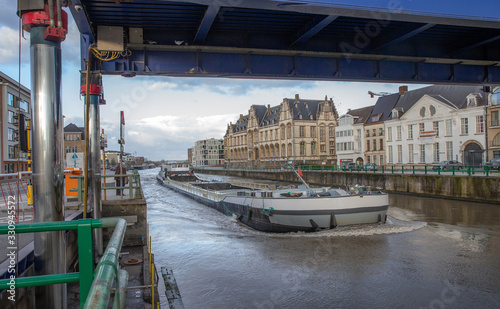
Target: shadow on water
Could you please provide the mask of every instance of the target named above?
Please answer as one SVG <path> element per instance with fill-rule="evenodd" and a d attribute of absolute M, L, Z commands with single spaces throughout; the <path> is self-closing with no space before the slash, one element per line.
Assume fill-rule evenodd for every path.
<path fill-rule="evenodd" d="M 421 197 L 397 194 L 390 194 L 389 199 L 390 209 L 389 214 L 402 220 L 409 220 L 431 222 L 470 227 L 486 227 L 500 232 L 500 205 L 496 204 L 489 204 L 446 199 Z"/>

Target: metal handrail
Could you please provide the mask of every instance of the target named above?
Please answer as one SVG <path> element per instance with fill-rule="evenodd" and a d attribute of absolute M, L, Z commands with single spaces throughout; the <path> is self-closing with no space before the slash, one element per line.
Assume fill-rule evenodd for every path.
<path fill-rule="evenodd" d="M 499 174 L 500 170 L 495 170 L 488 165 L 470 165 L 450 166 L 442 169 L 437 163 L 435 164 L 418 164 L 410 165 L 406 164 L 388 165 L 377 165 L 375 169 L 370 168 L 358 165 L 354 166 L 330 165 L 302 164 L 298 164 L 302 171 L 340 172 L 371 173 L 394 174 L 414 174 L 422 173 L 426 175 L 440 175 L 445 174 L 458 175 L 466 175 L 470 176 L 478 174 L 486 176 L 491 176 L 491 174 Z M 283 167 L 212 167 L 201 166 L 193 168 L 196 170 L 214 170 L 237 171 L 277 172 L 291 172 Z"/>
<path fill-rule="evenodd" d="M 135 194 L 129 194 L 128 199 L 142 199 L 141 188 L 140 176 L 137 172 L 133 174 L 128 174 L 106 175 L 101 175 L 101 178 L 113 178 L 117 177 L 122 178 L 127 177 L 129 180 L 127 185 L 123 186 L 102 186 L 101 189 L 104 190 L 114 190 L 112 189 L 121 190 L 129 190 L 129 192 L 134 192 L 135 189 Z M 83 187 L 84 183 L 83 182 L 84 176 L 70 176 L 69 179 L 78 179 L 78 188 L 73 188 L 68 191 L 73 192 L 78 192 L 78 200 L 79 202 L 83 201 L 83 196 L 84 192 Z M 121 194 L 121 199 L 125 198 Z"/>
<path fill-rule="evenodd" d="M 15 288 L 47 285 L 65 283 L 80 282 L 80 306 L 83 308 L 95 308 L 94 303 L 105 304 L 101 307 L 105 308 L 111 292 L 111 288 L 116 277 L 118 287 L 125 287 L 128 283 L 128 276 L 124 276 L 123 271 L 119 269 L 118 256 L 122 245 L 126 230 L 126 223 L 125 219 L 119 218 L 105 218 L 101 219 L 82 219 L 75 221 L 67 221 L 45 222 L 26 224 L 16 224 L 14 229 L 15 233 L 25 233 L 55 231 L 70 230 L 78 230 L 78 246 L 79 272 L 71 273 L 35 276 L 15 279 Z M 92 228 L 111 228 L 115 228 L 107 247 L 95 270 L 95 277 L 94 279 L 92 232 Z M 2 279 L 0 282 L 0 290 L 9 289 L 11 285 L 10 279 Z M 0 235 L 10 233 L 9 225 L 0 225 Z M 118 294 L 118 304 L 120 308 L 124 308 L 125 304 L 125 299 Z M 122 281 L 127 277 L 127 282 Z"/>

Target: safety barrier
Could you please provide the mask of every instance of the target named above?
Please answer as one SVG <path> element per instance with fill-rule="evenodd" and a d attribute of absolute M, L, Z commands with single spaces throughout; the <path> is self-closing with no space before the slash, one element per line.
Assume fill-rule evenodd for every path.
<path fill-rule="evenodd" d="M 108 186 L 106 185 L 101 187 L 102 190 L 121 190 L 120 199 L 142 199 L 142 191 L 141 187 L 140 176 L 135 169 L 133 174 L 111 175 L 101 175 L 101 179 L 114 178 L 128 178 L 128 184 L 121 186 Z M 81 202 L 83 201 L 84 191 L 84 176 L 71 176 L 70 179 L 78 179 L 78 187 L 73 189 L 68 190 L 71 192 L 78 192 L 78 201 Z M 128 197 L 123 194 L 124 190 L 129 190 L 129 194 Z"/>
<path fill-rule="evenodd" d="M 359 165 L 341 166 L 343 165 L 325 165 L 303 164 L 299 164 L 294 167 L 299 167 L 303 171 L 339 172 L 370 173 L 395 174 L 414 174 L 437 175 L 456 175 L 479 176 L 500 176 L 500 171 L 487 165 L 453 165 L 447 166 L 435 164 L 431 165 L 417 164 L 419 165 L 377 165 L 373 166 Z M 216 170 L 239 171 L 279 172 L 290 171 L 285 167 L 216 167 L 196 166 L 193 170 Z"/>
<path fill-rule="evenodd" d="M 15 211 L 15 219 L 16 223 L 30 221 L 32 222 L 33 218 L 32 193 L 32 188 L 31 184 L 32 180 L 32 172 L 24 171 L 23 172 L 6 174 L 0 174 L 0 192 L 3 196 L 0 200 L 0 210 L 4 210 L 1 204 L 3 200 L 6 210 L 10 210 L 9 206 L 10 206 L 14 203 L 16 204 Z M 26 215 L 25 207 L 17 207 L 17 203 L 26 203 L 26 206 L 29 206 L 28 215 Z M 13 199 L 8 197 L 16 197 Z"/>
<path fill-rule="evenodd" d="M 25 233 L 70 230 L 78 230 L 78 244 L 79 272 L 71 273 L 34 276 L 15 279 L 14 287 L 18 288 L 75 282 L 79 282 L 80 288 L 80 307 L 85 308 L 106 308 L 109 300 L 113 283 L 116 279 L 116 286 L 123 292 L 128 283 L 128 272 L 120 269 L 118 260 L 126 230 L 126 221 L 121 218 L 106 218 L 102 219 L 82 219 L 75 221 L 64 221 L 14 225 L 15 233 Z M 95 269 L 93 267 L 93 257 L 92 228 L 110 228 L 114 227 L 114 231 L 103 255 Z M 113 308 L 125 308 L 125 298 L 123 293 L 116 293 L 114 300 Z M 0 290 L 10 289 L 12 284 L 11 279 L 1 279 L 0 284 Z M 2 225 L 0 229 L 0 235 L 7 234 L 12 230 L 12 226 Z"/>

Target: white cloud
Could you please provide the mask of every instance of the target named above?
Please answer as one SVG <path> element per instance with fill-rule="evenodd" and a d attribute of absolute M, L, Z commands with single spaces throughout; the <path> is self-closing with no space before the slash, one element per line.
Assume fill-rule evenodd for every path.
<path fill-rule="evenodd" d="M 10 64 L 17 63 L 19 54 L 19 35 L 18 31 L 6 26 L 1 26 L 0 29 L 1 36 L 0 43 L 0 63 Z M 25 61 L 29 61 L 29 40 L 21 39 L 22 49 L 23 53 L 21 58 Z"/>

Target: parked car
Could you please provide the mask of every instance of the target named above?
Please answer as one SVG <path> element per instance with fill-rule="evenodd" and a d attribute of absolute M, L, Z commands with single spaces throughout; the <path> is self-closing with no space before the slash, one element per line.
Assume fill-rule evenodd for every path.
<path fill-rule="evenodd" d="M 373 163 L 368 163 L 364 165 L 363 168 L 365 170 L 373 171 L 377 171 L 377 165 Z"/>
<path fill-rule="evenodd" d="M 350 170 L 357 170 L 358 165 L 354 162 L 342 162 L 341 165 L 341 169 L 345 171 Z"/>
<path fill-rule="evenodd" d="M 494 158 L 489 162 L 487 162 L 483 165 L 488 166 L 489 170 L 500 170 L 500 158 Z"/>
<path fill-rule="evenodd" d="M 463 168 L 463 164 L 461 162 L 453 160 L 449 161 L 443 161 L 438 164 L 433 166 L 432 169 L 434 170 L 438 170 L 439 168 L 442 170 L 452 170 L 453 168 L 453 166 L 456 170 L 460 170 Z"/>

